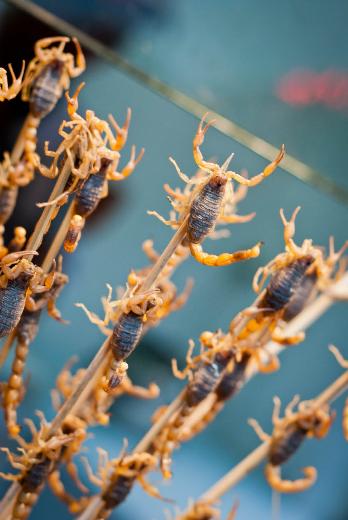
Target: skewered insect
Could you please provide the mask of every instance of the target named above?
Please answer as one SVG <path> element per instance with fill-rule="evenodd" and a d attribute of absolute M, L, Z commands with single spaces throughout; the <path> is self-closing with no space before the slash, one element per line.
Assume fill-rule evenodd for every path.
<path fill-rule="evenodd" d="M 10 87 L 8 84 L 7 72 L 5 68 L 0 67 L 0 101 L 10 100 L 17 96 L 22 87 L 22 81 L 24 73 L 25 67 L 25 63 L 23 60 L 22 64 L 22 68 L 20 74 L 17 79 L 11 64 L 8 65 L 12 80 L 12 84 Z"/>
<path fill-rule="evenodd" d="M 30 112 L 33 116 L 41 119 L 51 112 L 62 95 L 63 91 L 69 88 L 70 83 L 70 79 L 78 76 L 85 70 L 86 65 L 84 56 L 77 38 L 71 38 L 76 48 L 76 65 L 73 54 L 65 52 L 65 46 L 71 39 L 63 36 L 45 38 L 37 41 L 35 45 L 35 56 L 29 64 L 24 78 L 22 96 L 23 101 L 29 101 Z M 54 44 L 59 44 L 56 46 L 50 47 Z"/>
<path fill-rule="evenodd" d="M 6 152 L 3 160 L 0 164 L 0 225 L 5 225 L 12 214 L 17 201 L 18 192 L 18 188 L 27 184 L 32 179 L 29 178 L 22 162 L 15 166 L 12 165 L 10 155 Z"/>
<path fill-rule="evenodd" d="M 215 418 L 222 409 L 227 401 L 233 398 L 241 389 L 245 383 L 248 365 L 251 355 L 247 352 L 243 352 L 241 356 L 240 360 L 234 359 L 233 364 L 231 368 L 227 367 L 220 381 L 214 391 L 214 400 L 209 410 L 192 425 L 188 428 L 183 428 L 180 432 L 180 442 L 186 442 L 191 439 L 205 429 Z"/>
<path fill-rule="evenodd" d="M 126 455 L 124 450 L 117 459 L 109 460 L 107 452 L 103 450 L 99 449 L 99 461 L 98 470 L 99 476 L 94 475 L 86 459 L 84 459 L 87 473 L 90 481 L 102 489 L 102 495 L 103 507 L 98 516 L 99 520 L 108 518 L 113 510 L 125 500 L 133 487 L 134 483 L 138 481 L 145 491 L 151 496 L 162 499 L 161 495 L 156 488 L 146 481 L 144 474 L 157 466 L 157 458 L 150 454 L 145 452 Z"/>
<path fill-rule="evenodd" d="M 24 257 L 38 254 L 34 251 L 22 251 L 15 253 L 11 253 L 2 258 L 0 265 L 1 269 L 0 284 L 0 337 L 7 335 L 17 326 L 23 312 L 28 294 L 28 290 L 32 294 L 42 293 L 50 290 L 54 281 L 54 270 L 48 274 L 44 274 L 41 268 L 35 265 L 30 261 Z"/>
<path fill-rule="evenodd" d="M 64 286 L 68 281 L 68 276 L 61 272 L 61 258 L 58 269 L 55 273 L 54 280 L 52 286 L 45 292 L 28 296 L 25 304 L 25 308 L 22 314 L 15 332 L 17 342 L 10 375 L 6 384 L 3 384 L 2 393 L 5 421 L 9 435 L 12 437 L 17 435 L 21 429 L 17 423 L 17 409 L 25 394 L 25 386 L 23 380 L 23 374 L 30 345 L 34 340 L 38 332 L 39 322 L 42 310 L 46 308 L 50 316 L 58 321 L 62 321 L 60 313 L 56 307 L 55 302 Z"/>
<path fill-rule="evenodd" d="M 79 43 L 76 37 L 72 39 L 76 48 L 76 66 L 74 56 L 70 53 L 65 52 L 65 46 L 71 39 L 64 36 L 40 39 L 35 43 L 35 56 L 28 66 L 23 82 L 22 99 L 29 102 L 29 113 L 23 131 L 23 157 L 17 166 L 23 168 L 28 184 L 33 178 L 35 169 L 40 163 L 39 157 L 36 153 L 37 139 L 37 131 L 42 119 L 54 109 L 64 90 L 69 88 L 70 78 L 78 77 L 85 69 L 85 60 Z"/>
<path fill-rule="evenodd" d="M 109 120 L 116 131 L 116 137 L 107 122 L 98 118 L 92 110 L 87 110 L 84 118 L 77 113 L 78 105 L 78 95 L 84 84 L 81 84 L 71 98 L 67 92 L 66 97 L 68 104 L 68 113 L 71 119 L 70 121 L 63 121 L 58 132 L 64 139 L 54 152 L 49 150 L 47 141 L 45 145 L 45 154 L 53 159 L 49 168 L 41 164 L 37 165 L 42 175 L 53 178 L 58 174 L 58 162 L 63 153 L 71 165 L 71 175 L 66 186 L 66 190 L 58 197 L 52 201 L 38 204 L 39 207 L 55 204 L 64 205 L 69 195 L 81 189 L 90 176 L 100 172 L 102 160 L 106 159 L 111 162 L 107 170 L 106 180 L 121 180 L 130 175 L 143 155 L 143 149 L 135 159 L 135 147 L 132 147 L 131 156 L 127 165 L 119 173 L 117 169 L 120 158 L 119 150 L 124 146 L 128 133 L 131 112 L 129 111 L 123 128 L 120 128 L 111 115 Z M 74 241 L 78 240 L 80 230 L 76 228 L 76 218 L 74 222 L 75 237 L 68 248 L 72 248 Z M 79 218 L 79 228 L 82 222 Z"/>
<path fill-rule="evenodd" d="M 221 167 L 216 163 L 205 161 L 199 147 L 203 143 L 206 132 L 213 122 L 212 120 L 204 126 L 206 114 L 200 122 L 197 132 L 193 140 L 193 156 L 196 163 L 201 170 L 208 173 L 208 176 L 197 176 L 190 179 L 182 172 L 175 161 L 171 159 L 181 179 L 188 184 L 195 184 L 196 188 L 192 191 L 190 203 L 186 237 L 193 257 L 201 263 L 211 266 L 221 266 L 259 256 L 262 243 L 260 242 L 250 249 L 217 255 L 212 255 L 203 251 L 201 243 L 215 228 L 217 221 L 228 223 L 235 223 L 244 222 L 253 218 L 254 214 L 244 217 L 232 214 L 224 214 L 225 207 L 231 195 L 231 191 L 226 189 L 232 179 L 246 186 L 254 186 L 260 183 L 265 178 L 273 173 L 285 154 L 285 149 L 283 145 L 275 160 L 271 163 L 259 174 L 249 179 L 232 171 L 226 171 L 233 156 L 232 154 Z M 180 193 L 172 192 L 171 196 L 185 202 Z M 167 222 L 163 219 L 164 223 L 172 225 L 171 221 Z"/>
<path fill-rule="evenodd" d="M 221 349 L 213 355 L 212 359 L 207 356 L 203 349 L 197 360 L 193 360 L 192 353 L 195 344 L 191 340 L 186 359 L 187 365 L 184 371 L 179 371 L 175 360 L 173 360 L 173 371 L 175 376 L 184 379 L 188 374 L 189 380 L 183 398 L 183 405 L 175 417 L 155 441 L 155 448 L 160 457 L 163 476 L 167 479 L 171 477 L 171 454 L 181 439 L 181 430 L 184 426 L 186 419 L 193 411 L 209 394 L 213 392 L 219 383 L 224 370 L 233 357 L 234 353 L 232 349 L 226 350 Z M 194 370 L 191 369 L 195 366 Z"/>
<path fill-rule="evenodd" d="M 315 467 L 307 467 L 303 469 L 304 477 L 295 481 L 283 480 L 280 473 L 280 468 L 298 449 L 306 438 L 315 437 L 319 439 L 326 437 L 335 415 L 329 413 L 328 406 L 326 405 L 320 408 L 316 407 L 309 402 L 303 402 L 298 405 L 298 411 L 293 413 L 293 408 L 299 401 L 299 396 L 295 396 L 294 398 L 285 409 L 285 415 L 281 420 L 279 416 L 281 403 L 278 397 L 274 397 L 274 409 L 272 419 L 274 426 L 273 434 L 270 436 L 263 431 L 258 422 L 253 419 L 249 419 L 249 423 L 263 442 L 270 442 L 270 448 L 268 458 L 268 463 L 265 469 L 266 478 L 270 486 L 277 491 L 283 493 L 292 493 L 306 490 L 315 483 L 317 475 Z"/>
<path fill-rule="evenodd" d="M 111 302 L 112 289 L 109 285 L 109 294 L 106 300 L 104 300 L 105 316 L 104 320 L 100 320 L 95 314 L 90 312 L 82 303 L 76 305 L 83 308 L 91 322 L 99 326 L 104 333 L 105 327 L 113 317 L 116 321 L 110 337 L 109 344 L 113 359 L 110 369 L 111 374 L 105 385 L 105 391 L 110 391 L 117 387 L 121 382 L 126 373 L 128 366 L 125 361 L 134 350 L 139 342 L 143 331 L 144 323 L 152 314 L 156 313 L 156 307 L 162 303 L 157 289 L 153 289 L 143 293 L 137 293 L 137 286 L 132 288 L 129 295 L 125 294 L 122 299 Z"/>
<path fill-rule="evenodd" d="M 347 243 L 336 253 L 334 249 L 333 239 L 330 240 L 330 246 L 329 255 L 325 258 L 322 249 L 313 245 L 311 240 L 306 239 L 301 246 L 297 246 L 293 239 L 295 232 L 295 219 L 300 209 L 298 206 L 293 213 L 289 221 L 285 217 L 282 209 L 280 213 L 284 228 L 284 238 L 286 251 L 280 254 L 267 265 L 256 272 L 253 282 L 253 287 L 256 292 L 260 291 L 267 277 L 272 275 L 266 289 L 261 295 L 255 306 L 242 311 L 230 324 L 230 330 L 234 340 L 243 351 L 248 350 L 252 353 L 260 371 L 271 371 L 277 369 L 279 365 L 278 360 L 275 356 L 270 356 L 266 362 L 261 355 L 263 345 L 270 339 L 284 345 L 296 344 L 304 339 L 304 333 L 300 333 L 292 337 L 282 335 L 282 323 L 288 321 L 301 311 L 311 296 L 316 290 L 321 289 L 325 290 L 332 282 L 331 277 L 338 261 L 347 247 Z"/>
<path fill-rule="evenodd" d="M 150 383 L 147 388 L 133 384 L 130 378 L 126 375 L 119 386 L 111 394 L 105 392 L 98 381 L 95 387 L 79 412 L 79 418 L 83 419 L 90 427 L 96 424 L 105 425 L 109 425 L 109 415 L 108 411 L 116 398 L 125 395 L 143 399 L 154 399 L 158 397 L 160 392 L 159 387 L 154 383 Z M 65 366 L 56 379 L 56 389 L 52 391 L 52 399 L 55 409 L 59 410 L 62 404 L 62 400 L 64 401 L 69 398 L 85 374 L 85 369 L 81 368 L 77 370 L 73 375 L 71 372 L 71 368 L 76 359 L 72 358 Z"/>
<path fill-rule="evenodd" d="M 0 477 L 9 480 L 17 482 L 20 486 L 20 490 L 17 496 L 11 515 L 11 520 L 24 520 L 28 518 L 48 475 L 59 458 L 62 447 L 68 444 L 74 440 L 74 434 L 70 435 L 59 433 L 47 440 L 47 435 L 50 425 L 46 421 L 42 413 L 36 412 L 40 418 L 40 428 L 38 431 L 33 422 L 29 419 L 24 420 L 32 433 L 32 441 L 28 443 L 20 435 L 16 438 L 20 446 L 19 450 L 22 455 L 15 455 L 10 452 L 8 448 L 1 448 L 6 454 L 11 465 L 15 468 L 21 470 L 17 475 L 11 474 L 0 473 Z"/>
<path fill-rule="evenodd" d="M 126 167 L 120 173 L 116 171 L 118 163 L 106 157 L 102 157 L 100 161 L 100 167 L 98 171 L 90 175 L 86 180 L 82 182 L 80 187 L 77 189 L 74 202 L 74 214 L 71 221 L 64 244 L 64 249 L 71 254 L 76 248 L 80 239 L 83 228 L 85 224 L 85 220 L 95 211 L 101 199 L 107 197 L 108 193 L 108 180 L 118 181 L 127 178 L 133 171 L 142 158 L 145 150 L 143 148 L 136 159 L 135 154 L 135 147 L 132 146 L 130 159 Z M 130 109 L 128 114 L 124 127 L 120 128 L 114 120 L 119 132 L 124 136 L 124 145 L 130 121 Z M 117 148 L 121 149 L 120 144 Z"/>

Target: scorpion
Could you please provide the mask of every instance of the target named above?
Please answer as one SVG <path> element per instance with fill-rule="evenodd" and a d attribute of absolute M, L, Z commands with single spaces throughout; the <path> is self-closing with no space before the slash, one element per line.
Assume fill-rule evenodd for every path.
<path fill-rule="evenodd" d="M 296 245 L 293 239 L 295 232 L 295 220 L 300 208 L 296 207 L 289 221 L 285 218 L 283 210 L 279 210 L 284 227 L 284 238 L 286 251 L 280 254 L 264 267 L 258 269 L 253 280 L 253 289 L 259 293 L 268 275 L 272 275 L 267 287 L 260 296 L 255 306 L 248 308 L 240 313 L 231 321 L 230 328 L 233 343 L 238 345 L 241 352 L 249 351 L 258 365 L 260 371 L 268 372 L 277 369 L 279 365 L 278 359 L 273 355 L 265 364 L 260 355 L 262 347 L 267 341 L 272 340 L 283 345 L 291 345 L 303 341 L 305 333 L 301 332 L 293 337 L 284 337 L 280 327 L 282 322 L 288 321 L 301 311 L 314 291 L 318 289 L 324 290 L 331 282 L 331 276 L 338 261 L 348 246 L 347 241 L 338 252 L 334 251 L 333 239 L 330 239 L 330 249 L 328 257 L 324 258 L 322 249 L 313 245 L 311 240 L 305 239 L 301 247 Z"/>
<path fill-rule="evenodd" d="M 280 467 L 297 451 L 305 439 L 313 437 L 320 439 L 326 436 L 332 423 L 334 418 L 334 414 L 330 413 L 327 405 L 320 407 L 316 407 L 307 402 L 299 403 L 297 413 L 292 410 L 299 402 L 299 396 L 295 396 L 285 409 L 285 416 L 281 419 L 279 416 L 281 404 L 279 397 L 274 397 L 274 407 L 272 419 L 274 427 L 271 437 L 265 433 L 255 419 L 249 419 L 249 423 L 262 441 L 271 443 L 268 456 L 268 462 L 265 469 L 265 476 L 270 486 L 275 490 L 281 493 L 291 493 L 303 491 L 310 487 L 315 483 L 317 476 L 317 472 L 315 468 L 310 466 L 303 469 L 304 477 L 293 481 L 281 479 Z"/>
<path fill-rule="evenodd" d="M 46 308 L 49 316 L 62 323 L 61 315 L 55 304 L 56 300 L 64 286 L 68 281 L 68 277 L 62 271 L 62 258 L 60 258 L 58 266 L 52 286 L 45 292 L 40 294 L 36 294 L 27 297 L 24 310 L 15 331 L 15 335 L 17 342 L 14 359 L 12 364 L 11 373 L 7 383 L 3 384 L 2 391 L 5 420 L 7 426 L 8 432 L 11 437 L 16 436 L 21 429 L 17 423 L 17 408 L 24 397 L 25 391 L 23 380 L 23 374 L 30 345 L 34 340 L 38 332 L 39 322 L 42 310 Z"/>
<path fill-rule="evenodd" d="M 144 399 L 156 399 L 159 395 L 159 387 L 154 383 L 150 383 L 147 389 L 133 384 L 130 378 L 126 375 L 118 387 L 113 391 L 111 395 L 103 390 L 98 383 L 91 393 L 85 405 L 79 412 L 79 418 L 83 419 L 90 427 L 96 424 L 105 425 L 109 425 L 109 415 L 107 412 L 117 397 L 125 394 L 134 397 Z M 76 361 L 76 358 L 72 358 L 65 366 L 58 376 L 56 382 L 56 388 L 52 392 L 52 399 L 56 410 L 60 409 L 62 402 L 69 398 L 85 374 L 85 369 L 80 368 L 72 375 L 71 368 Z"/>
<path fill-rule="evenodd" d="M 103 506 L 98 515 L 97 520 L 104 520 L 109 517 L 113 509 L 120 505 L 127 497 L 136 481 L 138 481 L 145 491 L 151 496 L 161 499 L 163 499 L 158 490 L 144 479 L 145 473 L 155 468 L 157 464 L 157 457 L 145 452 L 126 455 L 124 447 L 119 457 L 115 459 L 109 460 L 107 452 L 101 449 L 98 450 L 99 452 L 98 476 L 94 475 L 88 461 L 84 459 L 86 470 L 90 481 L 101 488 L 101 494 Z"/>
<path fill-rule="evenodd" d="M 188 213 L 188 219 L 185 239 L 192 255 L 198 262 L 211 266 L 220 266 L 227 265 L 259 256 L 262 243 L 258 243 L 250 249 L 217 255 L 208 254 L 202 248 L 201 242 L 214 230 L 217 223 L 238 223 L 247 222 L 253 218 L 255 214 L 241 216 L 234 214 L 233 190 L 231 186 L 231 179 L 245 186 L 255 186 L 273 173 L 285 154 L 285 149 L 283 145 L 275 160 L 271 163 L 259 174 L 249 179 L 232 171 L 227 170 L 233 155 L 229 156 L 222 166 L 212 162 L 205 161 L 199 147 L 203 142 L 207 130 L 213 124 L 213 120 L 204 126 L 206 114 L 201 121 L 193 141 L 193 156 L 198 168 L 209 175 L 198 174 L 191 179 L 182 172 L 176 162 L 172 158 L 171 160 L 180 178 L 189 185 L 195 185 L 195 188 L 183 194 L 166 186 L 166 190 L 175 201 L 173 205 L 174 209 L 178 209 L 179 217 L 185 208 Z M 171 226 L 177 226 L 180 222 L 171 220 L 167 221 L 156 212 L 149 212 L 157 217 L 164 223 Z"/>
<path fill-rule="evenodd" d="M 220 344 L 218 348 L 211 338 L 209 343 L 206 338 L 207 332 L 201 336 L 201 354 L 195 358 L 192 358 L 192 354 L 195 344 L 191 339 L 189 342 L 189 347 L 186 358 L 187 365 L 183 371 L 179 371 L 175 358 L 172 362 L 174 375 L 181 379 L 188 377 L 189 381 L 185 389 L 183 400 L 183 404 L 181 408 L 174 418 L 154 442 L 154 450 L 160 455 L 162 473 L 165 479 L 171 478 L 171 454 L 175 448 L 182 439 L 181 432 L 185 424 L 187 418 L 193 411 L 207 396 L 213 392 L 218 385 L 224 371 L 234 356 L 234 350 L 223 346 L 224 338 L 223 334 L 211 334 Z M 209 352 L 213 347 L 216 351 L 212 358 Z M 208 351 L 204 348 L 208 346 Z"/>
<path fill-rule="evenodd" d="M 12 454 L 8 448 L 1 448 L 1 451 L 5 452 L 11 465 L 21 471 L 17 474 L 0 473 L 0 477 L 12 481 L 18 482 L 20 489 L 15 502 L 11 516 L 12 520 L 23 520 L 27 519 L 38 498 L 40 492 L 49 474 L 52 470 L 60 456 L 62 448 L 73 442 L 80 433 L 76 431 L 72 434 L 67 434 L 60 432 L 48 439 L 48 434 L 50 427 L 41 412 L 36 412 L 40 419 L 40 427 L 38 431 L 31 419 L 24 419 L 31 432 L 32 436 L 32 441 L 28 443 L 19 434 L 16 438 L 20 446 L 19 450 L 22 454 L 18 455 Z"/>
<path fill-rule="evenodd" d="M 85 220 L 95 211 L 101 199 L 107 197 L 108 193 L 108 181 L 118 181 L 123 180 L 129 176 L 143 157 L 144 149 L 142 149 L 136 158 L 136 148 L 132 145 L 131 152 L 129 161 L 120 173 L 117 171 L 120 155 L 119 153 L 115 154 L 114 160 L 107 156 L 103 156 L 103 150 L 101 153 L 100 168 L 85 180 L 81 182 L 77 189 L 74 202 L 73 214 L 64 244 L 64 249 L 71 254 L 76 248 L 80 239 L 82 230 L 85 224 Z M 128 109 L 126 121 L 121 128 L 111 115 L 111 121 L 119 137 L 118 141 L 112 143 L 117 153 L 123 148 L 126 143 L 131 116 L 131 110 Z"/>
<path fill-rule="evenodd" d="M 37 255 L 37 251 L 19 251 L 21 252 L 11 253 L 2 258 L 0 262 L 1 273 L 0 280 L 0 338 L 11 333 L 18 324 L 24 310 L 27 301 L 31 294 L 37 294 L 49 291 L 53 286 L 55 274 L 54 268 L 50 273 L 44 274 L 41 268 L 24 257 L 29 256 Z"/>

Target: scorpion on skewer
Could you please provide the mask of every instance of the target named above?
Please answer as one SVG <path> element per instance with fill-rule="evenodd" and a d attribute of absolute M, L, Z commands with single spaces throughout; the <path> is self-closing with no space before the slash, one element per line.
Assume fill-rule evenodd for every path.
<path fill-rule="evenodd" d="M 25 395 L 25 386 L 23 380 L 23 374 L 30 345 L 34 340 L 38 332 L 39 324 L 39 320 L 43 309 L 46 308 L 49 316 L 58 321 L 62 322 L 61 314 L 56 307 L 55 303 L 61 291 L 68 281 L 68 277 L 62 271 L 62 258 L 60 257 L 58 264 L 58 268 L 55 274 L 52 286 L 43 293 L 28 295 L 25 303 L 25 307 L 16 329 L 15 335 L 17 342 L 15 353 L 10 375 L 7 382 L 2 385 L 2 397 L 5 416 L 5 421 L 9 435 L 12 437 L 17 435 L 21 429 L 17 423 L 17 408 Z"/>
<path fill-rule="evenodd" d="M 174 165 L 180 178 L 189 185 L 195 185 L 195 188 L 184 193 L 172 190 L 166 186 L 166 190 L 175 201 L 172 206 L 179 212 L 179 220 L 185 209 L 189 213 L 187 225 L 186 239 L 192 255 L 198 262 L 211 266 L 220 266 L 227 265 L 259 256 L 262 243 L 260 242 L 250 249 L 229 253 L 223 253 L 217 256 L 204 252 L 201 243 L 214 229 L 217 223 L 237 223 L 248 222 L 254 217 L 254 213 L 243 217 L 234 213 L 233 191 L 231 187 L 231 179 L 245 186 L 255 186 L 273 173 L 285 154 L 285 149 L 283 145 L 275 160 L 271 163 L 259 174 L 249 179 L 232 171 L 227 170 L 233 155 L 229 156 L 221 167 L 216 163 L 205 161 L 199 147 L 203 143 L 206 132 L 213 122 L 205 124 L 205 115 L 199 125 L 198 130 L 193 140 L 193 156 L 198 168 L 209 175 L 199 174 L 190 179 L 183 173 L 173 159 L 170 160 Z M 156 212 L 149 212 L 157 217 L 164 223 L 171 226 L 176 226 L 182 222 L 173 220 L 167 221 Z"/>
<path fill-rule="evenodd" d="M 316 437 L 320 439 L 326 436 L 332 423 L 334 418 L 334 414 L 329 412 L 328 406 L 316 407 L 309 402 L 303 402 L 299 404 L 297 412 L 292 411 L 294 407 L 299 401 L 299 396 L 295 396 L 286 408 L 284 418 L 279 417 L 281 403 L 278 397 L 274 397 L 274 409 L 272 418 L 274 426 L 273 432 L 271 436 L 265 433 L 255 419 L 249 419 L 249 423 L 263 442 L 270 442 L 270 448 L 268 458 L 268 462 L 265 469 L 265 476 L 270 486 L 277 491 L 281 493 L 291 493 L 303 491 L 312 486 L 316 482 L 317 473 L 315 467 L 307 467 L 303 469 L 304 477 L 293 481 L 287 480 L 283 480 L 280 473 L 280 467 L 295 453 L 306 438 Z"/>
<path fill-rule="evenodd" d="M 26 520 L 37 500 L 40 492 L 49 474 L 60 456 L 62 448 L 75 441 L 81 432 L 77 430 L 72 434 L 67 434 L 59 432 L 51 438 L 47 438 L 50 426 L 46 421 L 42 413 L 37 412 L 40 419 L 40 429 L 37 430 L 32 420 L 26 419 L 25 421 L 31 431 L 32 437 L 31 442 L 26 442 L 19 434 L 16 438 L 20 446 L 19 450 L 22 455 L 16 455 L 11 453 L 8 448 L 1 448 L 6 454 L 11 465 L 21 471 L 17 474 L 0 473 L 0 477 L 12 481 L 18 482 L 20 489 L 15 502 L 11 516 L 12 520 Z"/>

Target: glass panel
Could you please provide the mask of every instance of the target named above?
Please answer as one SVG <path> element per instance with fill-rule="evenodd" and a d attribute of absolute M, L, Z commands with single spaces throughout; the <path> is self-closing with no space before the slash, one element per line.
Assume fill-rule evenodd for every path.
<path fill-rule="evenodd" d="M 70 320 L 70 325 L 64 326 L 43 318 L 39 335 L 30 353 L 28 366 L 31 376 L 20 417 L 33 416 L 33 410 L 43 409 L 48 417 L 52 416 L 49 392 L 60 369 L 71 356 L 78 355 L 82 366 L 86 365 L 104 338 L 73 303 L 84 302 L 90 309 L 101 313 L 100 297 L 106 294 L 105 282 L 116 286 L 124 284 L 129 270 L 147 264 L 140 246 L 146 238 L 154 239 L 156 248 L 162 249 L 172 235 L 170 230 L 145 213 L 152 208 L 167 216 L 169 206 L 162 189 L 163 182 L 169 182 L 173 187 L 182 185 L 168 159 L 171 154 L 189 176 L 196 172 L 191 153 L 192 138 L 198 125 L 195 118 L 123 74 L 98 56 L 89 55 L 87 72 L 83 75 L 86 86 L 80 96 L 81 111 L 90 108 L 104 118 L 111 111 L 119 121 L 123 120 L 127 107 L 132 106 L 133 118 L 128 142 L 147 148 L 144 158 L 134 174 L 124 182 L 110 186 L 111 197 L 103 202 L 95 217 L 88 221 L 78 251 L 72 256 L 65 255 L 64 266 L 71 279 L 59 302 L 63 317 Z M 302 208 L 297 224 L 297 241 L 310 237 L 317 243 L 326 245 L 330 234 L 334 235 L 339 246 L 346 238 L 347 208 L 280 169 L 273 177 L 250 191 L 246 200 L 239 205 L 241 214 L 256 211 L 257 215 L 252 223 L 233 227 L 231 238 L 205 243 L 207 251 L 235 250 L 247 247 L 261 239 L 266 242 L 260 259 L 217 269 L 200 266 L 191 259 L 179 270 L 176 279 L 181 288 L 187 277 L 194 276 L 196 281 L 192 296 L 184 309 L 171 316 L 147 335 L 137 352 L 129 360 L 131 378 L 139 385 L 155 381 L 161 386 L 161 404 L 170 401 L 183 386 L 170 375 L 170 359 L 175 356 L 183 365 L 188 338 L 197 339 L 202 330 L 226 329 L 232 316 L 254 300 L 250 281 L 257 267 L 265 264 L 283 248 L 282 229 L 278 208 L 283 207 L 287 216 L 299 204 Z M 255 416 L 269 432 L 273 394 L 278 393 L 285 404 L 296 392 L 305 398 L 313 397 L 341 371 L 326 349 L 331 342 L 345 348 L 347 336 L 343 327 L 344 307 L 338 304 L 309 331 L 304 345 L 293 348 L 284 354 L 280 371 L 269 377 L 257 376 L 224 411 L 207 431 L 175 453 L 173 482 L 160 488 L 163 495 L 174 499 L 183 508 L 188 498 L 198 496 L 219 477 L 257 445 L 257 439 L 246 423 L 248 417 Z M 319 471 L 318 483 L 311 491 L 282 499 L 282 518 L 339 518 L 345 506 L 344 467 L 336 462 L 345 447 L 338 420 L 325 444 L 309 443 L 295 458 L 292 476 L 298 476 L 297 469 L 314 463 Z M 151 415 L 158 403 L 121 398 L 114 407 L 110 428 L 95 430 L 95 438 L 89 441 L 89 456 L 94 461 L 96 457 L 95 446 L 101 446 L 116 457 L 125 436 L 131 448 L 148 428 Z M 0 2 L 2 27 L 1 66 L 11 61 L 18 71 L 21 57 L 30 57 L 33 41 L 53 32 L 18 9 L 6 7 Z M 203 148 L 205 156 L 223 161 L 230 152 L 235 152 L 233 167 L 238 171 L 246 167 L 251 175 L 263 168 L 266 162 L 251 151 L 211 128 Z M 269 518 L 271 514 L 271 495 L 259 469 L 238 487 L 241 518 Z M 37 179 L 30 187 L 22 191 L 16 216 L 8 225 L 23 224 L 31 226 L 37 214 L 33 202 L 45 200 L 51 185 L 49 181 Z M 117 513 L 117 518 L 161 518 L 167 505 L 150 498 L 137 489 Z M 26 111 L 20 100 L 0 105 L 3 150 L 10 147 Z M 48 138 L 51 149 L 57 141 L 56 131 L 66 112 L 63 100 L 55 112 L 44 120 L 39 132 L 40 144 Z M 47 492 L 35 507 L 32 518 L 66 518 L 66 512 Z M 222 510 L 225 517 L 233 499 L 228 495 L 223 501 Z M 265 111 L 263 125 L 273 125 L 272 111 Z M 13 26 L 22 37 L 9 39 Z M 263 104 L 257 96 L 253 103 L 259 102 L 258 121 Z M 274 133 L 274 141 L 281 142 L 283 136 Z M 2 446 L 8 442 L 2 430 Z M 153 480 L 158 485 L 161 479 L 156 475 Z M 128 157 L 130 146 L 122 156 Z"/>

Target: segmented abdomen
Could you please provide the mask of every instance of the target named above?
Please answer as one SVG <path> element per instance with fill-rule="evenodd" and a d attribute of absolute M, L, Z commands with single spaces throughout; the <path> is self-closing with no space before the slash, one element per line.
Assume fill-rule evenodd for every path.
<path fill-rule="evenodd" d="M 60 84 L 61 79 L 64 67 L 64 63 L 59 60 L 54 60 L 43 68 L 40 74 L 34 81 L 30 91 L 29 104 L 30 113 L 36 117 L 41 118 L 45 117 L 50 112 L 54 109 L 62 94 L 62 88 Z"/>
<path fill-rule="evenodd" d="M 190 242 L 197 244 L 201 242 L 214 227 L 220 212 L 221 203 L 225 192 L 226 178 L 218 176 L 214 176 L 210 180 L 201 190 L 193 201 L 190 210 L 187 231 L 187 235 Z"/>
<path fill-rule="evenodd" d="M 47 478 L 51 469 L 51 461 L 45 457 L 41 462 L 34 464 L 32 467 L 19 482 L 21 487 L 21 490 L 14 506 L 11 518 L 13 520 L 26 520 L 29 516 L 33 507 L 37 500 L 38 494 L 40 488 Z"/>
<path fill-rule="evenodd" d="M 223 377 L 216 389 L 215 393 L 219 401 L 223 401 L 227 400 L 231 398 L 238 393 L 244 384 L 246 377 L 246 369 L 250 358 L 250 354 L 244 353 L 240 362 L 235 362 L 232 372 L 226 372 Z"/>
<path fill-rule="evenodd" d="M 25 294 L 29 281 L 29 279 L 25 276 L 20 275 L 19 277 L 13 280 L 9 280 L 6 288 L 0 289 L 0 338 L 10 333 L 17 325 L 23 312 L 26 298 Z"/>
<path fill-rule="evenodd" d="M 298 425 L 294 424 L 288 427 L 288 431 L 282 437 L 278 439 L 272 440 L 270 448 L 269 457 L 269 462 L 274 466 L 278 466 L 282 464 L 288 460 L 297 450 L 305 439 L 307 434 L 306 430 L 302 429 Z"/>
<path fill-rule="evenodd" d="M 109 160 L 107 165 L 103 164 L 99 172 L 96 173 L 89 176 L 77 193 L 75 199 L 75 213 L 85 218 L 92 214 L 99 204 L 105 181 L 107 171 L 107 167 L 110 163 Z"/>
<path fill-rule="evenodd" d="M 122 361 L 128 357 L 134 350 L 140 339 L 143 328 L 143 317 L 132 312 L 132 311 L 127 314 L 123 313 L 120 317 L 114 328 L 110 341 L 110 345 L 114 357 L 116 361 Z"/>
<path fill-rule="evenodd" d="M 38 332 L 39 325 L 39 321 L 42 310 L 31 311 L 24 309 L 16 330 L 16 335 L 20 343 L 26 343 L 28 344 L 33 342 Z"/>
<path fill-rule="evenodd" d="M 309 274 L 311 275 L 306 275 L 302 280 L 301 284 L 297 287 L 296 291 L 286 306 L 282 319 L 287 322 L 291 320 L 297 316 L 303 309 L 307 303 L 314 289 L 317 279 L 316 273 Z"/>
<path fill-rule="evenodd" d="M 130 492 L 136 478 L 137 477 L 118 476 L 116 480 L 109 485 L 107 490 L 103 494 L 102 498 L 105 504 L 106 509 L 113 509 L 125 500 Z"/>
<path fill-rule="evenodd" d="M 17 187 L 3 187 L 0 194 L 0 224 L 5 224 L 8 220 L 12 214 L 17 201 L 18 189 Z"/>
<path fill-rule="evenodd" d="M 189 407 L 193 407 L 198 405 L 203 400 L 213 391 L 218 383 L 223 371 L 232 357 L 232 352 L 224 355 L 220 354 L 216 354 L 213 362 L 209 363 L 202 363 L 195 373 L 192 381 L 188 385 L 185 398 L 186 402 Z"/>
<path fill-rule="evenodd" d="M 306 271 L 315 259 L 309 255 L 296 260 L 287 266 L 277 271 L 272 277 L 267 287 L 265 295 L 259 303 L 257 307 L 264 308 L 268 308 L 276 311 L 284 308 L 301 285 L 304 279 Z"/>

